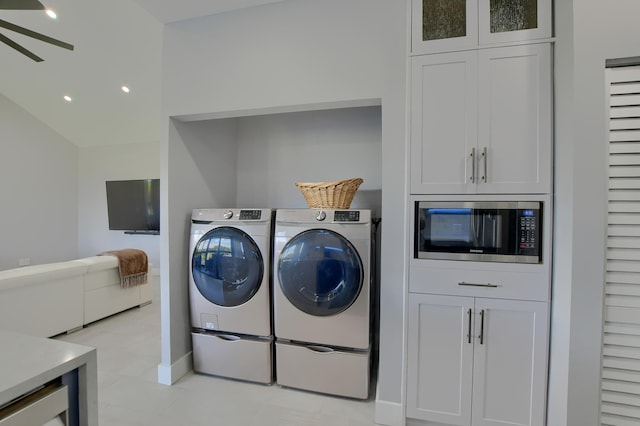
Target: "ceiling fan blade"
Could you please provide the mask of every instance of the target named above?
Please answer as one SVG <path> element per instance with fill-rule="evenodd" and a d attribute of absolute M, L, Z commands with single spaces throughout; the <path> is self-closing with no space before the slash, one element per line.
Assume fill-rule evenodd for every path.
<path fill-rule="evenodd" d="M 0 9 L 9 10 L 43 10 L 45 9 L 44 5 L 37 0 L 0 0 Z"/>
<path fill-rule="evenodd" d="M 0 27 L 40 40 L 69 50 L 73 50 L 74 46 L 70 44 L 61 41 L 44 35 L 17 25 L 8 22 L 0 19 Z"/>
<path fill-rule="evenodd" d="M 20 52 L 33 60 L 37 62 L 41 62 L 44 60 L 25 48 L 16 43 L 2 34 L 0 34 L 0 41 Z"/>

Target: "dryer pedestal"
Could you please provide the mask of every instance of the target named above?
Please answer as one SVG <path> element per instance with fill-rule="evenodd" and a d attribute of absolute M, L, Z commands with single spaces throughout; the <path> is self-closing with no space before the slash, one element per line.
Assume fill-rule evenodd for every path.
<path fill-rule="evenodd" d="M 276 359 L 277 385 L 307 390 L 322 393 L 360 399 L 365 399 L 369 398 L 370 368 L 371 360 L 370 351 L 342 350 L 311 344 L 299 344 L 276 341 Z"/>
<path fill-rule="evenodd" d="M 235 379 L 267 384 L 271 384 L 273 380 L 272 364 L 273 342 L 271 338 L 267 338 L 201 331 L 192 331 L 193 357 L 193 368 L 195 372 Z"/>

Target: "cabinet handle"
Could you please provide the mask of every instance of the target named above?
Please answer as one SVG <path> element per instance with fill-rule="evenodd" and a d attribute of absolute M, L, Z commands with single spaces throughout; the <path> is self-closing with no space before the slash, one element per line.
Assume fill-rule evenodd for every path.
<path fill-rule="evenodd" d="M 483 162 L 484 167 L 483 174 L 481 178 L 484 183 L 488 182 L 487 181 L 487 159 L 488 155 L 487 151 L 487 147 L 484 147 L 482 152 Z"/>
<path fill-rule="evenodd" d="M 497 288 L 498 286 L 497 284 L 487 283 L 475 283 L 459 282 L 458 285 L 461 286 L 467 286 L 480 287 L 493 288 Z"/>
<path fill-rule="evenodd" d="M 480 328 L 481 328 L 480 333 L 479 340 L 480 338 L 480 342 L 481 346 L 483 344 L 484 336 L 484 323 L 485 315 L 485 311 L 483 308 L 480 313 L 481 319 L 481 323 Z"/>
<path fill-rule="evenodd" d="M 467 339 L 469 344 L 473 343 L 472 342 L 471 340 L 472 328 L 472 309 L 468 309 L 468 330 Z"/>
<path fill-rule="evenodd" d="M 471 183 L 475 183 L 476 167 L 476 162 L 475 158 L 476 150 L 475 148 L 472 148 L 470 156 L 471 160 L 472 168 L 472 173 L 470 179 Z"/>

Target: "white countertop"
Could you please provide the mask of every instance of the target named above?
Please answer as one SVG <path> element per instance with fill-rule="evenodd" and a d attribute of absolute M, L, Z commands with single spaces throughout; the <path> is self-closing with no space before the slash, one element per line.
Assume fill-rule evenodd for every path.
<path fill-rule="evenodd" d="M 71 371 L 79 369 L 80 398 L 85 400 L 80 402 L 81 410 L 85 407 L 87 424 L 95 424 L 97 420 L 97 360 L 96 349 L 71 343 L 6 331 L 0 331 L 0 406 L 38 387 Z"/>

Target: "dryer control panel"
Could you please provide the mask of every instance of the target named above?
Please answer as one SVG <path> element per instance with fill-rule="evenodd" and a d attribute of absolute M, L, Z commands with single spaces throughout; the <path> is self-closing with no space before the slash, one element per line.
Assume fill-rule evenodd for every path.
<path fill-rule="evenodd" d="M 334 222 L 360 222 L 360 211 L 354 210 L 348 211 L 334 211 Z"/>

